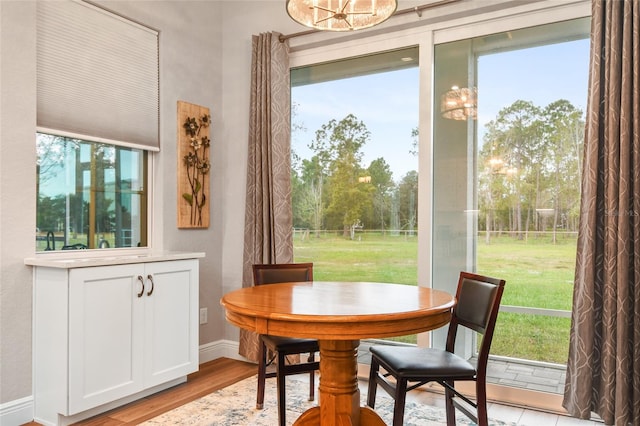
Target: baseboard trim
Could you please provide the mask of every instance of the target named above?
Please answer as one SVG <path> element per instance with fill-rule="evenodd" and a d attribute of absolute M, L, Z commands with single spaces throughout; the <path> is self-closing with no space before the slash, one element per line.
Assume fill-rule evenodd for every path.
<path fill-rule="evenodd" d="M 20 425 L 32 421 L 34 414 L 33 396 L 29 396 L 23 398 L 11 401 L 0 405 L 0 425 Z"/>
<path fill-rule="evenodd" d="M 34 405 L 33 396 L 30 396 L 0 404 L 0 425 L 19 425 L 33 421 L 34 417 Z M 239 343 L 231 340 L 221 340 L 205 344 L 199 347 L 199 365 L 222 357 L 246 361 L 246 359 L 238 354 Z"/>
<path fill-rule="evenodd" d="M 247 361 L 247 359 L 238 354 L 239 346 L 239 342 L 228 340 L 220 340 L 200 346 L 199 353 L 199 365 L 222 357 L 239 360 Z"/>

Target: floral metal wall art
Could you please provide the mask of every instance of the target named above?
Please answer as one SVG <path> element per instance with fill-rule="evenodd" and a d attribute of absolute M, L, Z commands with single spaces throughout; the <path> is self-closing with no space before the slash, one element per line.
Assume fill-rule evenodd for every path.
<path fill-rule="evenodd" d="M 211 163 L 209 157 L 211 143 L 210 136 L 211 117 L 208 108 L 203 107 L 179 101 L 178 106 L 178 228 L 209 228 L 209 196 Z"/>

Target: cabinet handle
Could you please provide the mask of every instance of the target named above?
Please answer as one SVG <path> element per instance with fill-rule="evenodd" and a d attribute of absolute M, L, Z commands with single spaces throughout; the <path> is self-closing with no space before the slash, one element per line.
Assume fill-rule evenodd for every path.
<path fill-rule="evenodd" d="M 140 283 L 141 283 L 142 287 L 139 293 L 137 293 L 137 297 L 139 298 L 143 296 L 145 288 L 144 281 L 144 279 L 140 274 L 137 278 Z"/>
<path fill-rule="evenodd" d="M 147 292 L 147 296 L 149 296 L 153 293 L 154 289 L 154 283 L 153 278 L 151 274 L 150 273 L 147 277 L 147 278 L 151 283 L 151 287 L 149 291 Z"/>

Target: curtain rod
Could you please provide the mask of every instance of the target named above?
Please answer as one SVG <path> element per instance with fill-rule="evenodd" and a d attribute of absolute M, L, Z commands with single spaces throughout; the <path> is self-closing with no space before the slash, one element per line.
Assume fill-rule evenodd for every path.
<path fill-rule="evenodd" d="M 442 0 L 431 3 L 404 9 L 396 11 L 391 17 L 398 16 L 414 12 L 418 17 L 422 17 L 422 11 L 428 9 L 437 7 L 452 3 L 462 1 L 460 0 Z M 286 35 L 279 35 L 279 41 L 283 42 L 288 39 L 311 34 L 323 31 L 316 29 L 312 29 L 306 31 L 298 32 Z"/>

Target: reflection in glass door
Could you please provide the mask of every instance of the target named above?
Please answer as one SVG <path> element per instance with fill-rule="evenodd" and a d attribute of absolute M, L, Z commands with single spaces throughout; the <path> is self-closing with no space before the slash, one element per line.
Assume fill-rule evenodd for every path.
<path fill-rule="evenodd" d="M 492 350 L 496 383 L 553 393 L 562 393 L 568 345 L 580 191 L 580 171 L 587 90 L 589 45 L 589 18 L 575 20 L 436 45 L 434 55 L 434 144 L 433 281 L 436 288 L 440 282 L 455 285 L 457 274 L 464 269 L 502 278 L 507 281 Z M 466 336 L 468 356 L 475 354 L 473 336 Z M 434 344 L 442 344 L 443 336 L 435 333 Z M 540 369 L 547 369 L 548 377 L 541 377 Z M 518 368 L 509 373 L 507 368 L 517 364 Z"/>

